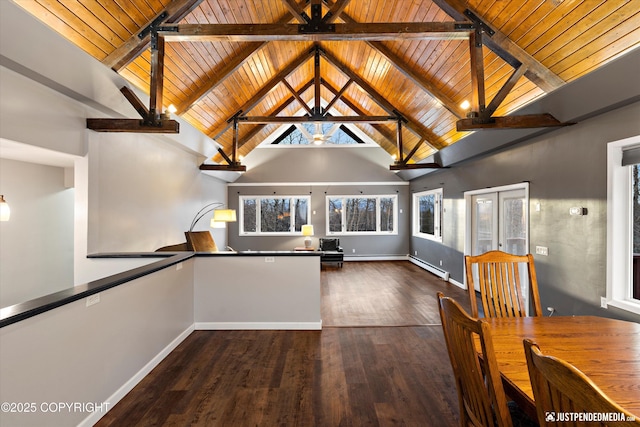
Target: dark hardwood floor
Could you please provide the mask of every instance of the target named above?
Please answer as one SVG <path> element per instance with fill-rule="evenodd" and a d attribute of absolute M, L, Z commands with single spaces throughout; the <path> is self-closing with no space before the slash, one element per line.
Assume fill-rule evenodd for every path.
<path fill-rule="evenodd" d="M 458 426 L 458 402 L 437 308 L 436 292 L 440 290 L 455 298 L 469 309 L 465 291 L 446 283 L 409 262 L 347 262 L 343 268 L 322 268 L 322 331 L 195 331 L 146 377 L 99 422 L 97 426 L 192 426 L 440 426 Z"/>

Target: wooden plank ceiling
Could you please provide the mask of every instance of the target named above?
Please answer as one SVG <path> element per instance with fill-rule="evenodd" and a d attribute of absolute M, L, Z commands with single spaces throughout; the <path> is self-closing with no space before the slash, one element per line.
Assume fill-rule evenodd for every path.
<path fill-rule="evenodd" d="M 598 68 L 640 44 L 640 2 L 616 0 L 372 0 L 368 1 L 304 0 L 15 0 L 19 5 L 145 92 L 150 93 L 151 63 L 149 36 L 137 36 L 155 20 L 192 29 L 188 24 L 235 24 L 208 29 L 225 32 L 214 40 L 174 38 L 166 32 L 163 105 L 175 104 L 181 117 L 219 143 L 228 155 L 234 148 L 233 116 L 239 113 L 249 116 L 291 116 L 301 111 L 301 99 L 313 108 L 317 88 L 326 104 L 342 92 L 333 106 L 340 115 L 386 116 L 400 114 L 403 119 L 401 130 L 402 151 L 409 164 L 419 162 L 436 151 L 460 140 L 466 134 L 456 130 L 456 123 L 469 113 L 459 106 L 465 99 L 478 106 L 477 83 L 470 70 L 484 82 L 484 96 L 488 105 L 505 86 L 495 106 L 495 116 L 504 116 L 540 96 Z M 483 47 L 477 52 L 483 67 L 473 67 L 469 37 L 475 33 L 451 33 L 434 37 L 402 31 L 367 37 L 356 31 L 338 36 L 286 37 L 283 30 L 312 16 L 312 4 L 322 9 L 322 17 L 332 11 L 330 22 L 352 31 L 357 23 L 439 23 L 470 22 L 483 30 Z M 237 140 L 238 155 L 246 155 L 282 124 L 239 124 Z M 398 151 L 397 122 L 355 124 L 392 155 Z M 246 24 L 277 24 L 268 30 L 249 28 Z M 248 32 L 253 37 L 230 36 L 232 29 Z M 319 51 L 319 69 L 314 65 Z"/>

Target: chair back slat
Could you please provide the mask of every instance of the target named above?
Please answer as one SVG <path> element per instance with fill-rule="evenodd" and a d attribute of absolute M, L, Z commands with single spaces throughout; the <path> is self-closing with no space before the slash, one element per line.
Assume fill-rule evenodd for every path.
<path fill-rule="evenodd" d="M 533 311 L 532 315 L 541 316 L 542 312 L 539 298 L 537 280 L 533 258 L 531 254 L 521 256 L 508 254 L 500 251 L 492 251 L 476 256 L 465 256 L 465 264 L 468 290 L 471 301 L 471 315 L 475 317 L 479 316 L 475 293 L 475 286 L 477 282 L 480 293 L 480 299 L 485 317 L 523 317 L 527 315 L 527 309 L 522 289 L 523 282 L 520 277 L 524 275 L 524 269 L 521 275 L 521 267 L 526 268 L 526 276 L 529 286 L 529 293 L 531 298 Z"/>
<path fill-rule="evenodd" d="M 489 324 L 484 320 L 473 319 L 453 299 L 445 297 L 442 293 L 438 293 L 439 307 L 443 330 L 456 382 L 460 408 L 461 426 L 485 426 L 512 427 L 512 422 L 493 349 Z M 479 350 L 483 356 L 479 358 Z M 480 344 L 478 349 L 476 341 Z"/>
<path fill-rule="evenodd" d="M 525 339 L 524 343 L 526 359 L 540 426 L 553 426 L 560 425 L 564 427 L 581 426 L 599 426 L 640 427 L 640 418 L 635 417 L 603 393 L 593 381 L 577 368 L 565 361 L 549 355 L 544 355 L 536 344 L 529 339 Z M 600 421 L 586 422 L 577 418 L 573 419 L 563 417 L 566 413 L 617 414 L 621 419 L 609 423 Z"/>

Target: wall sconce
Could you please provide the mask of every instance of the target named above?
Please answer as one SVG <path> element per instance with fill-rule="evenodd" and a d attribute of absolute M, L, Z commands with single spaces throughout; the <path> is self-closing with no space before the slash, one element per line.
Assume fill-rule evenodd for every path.
<path fill-rule="evenodd" d="M 310 249 L 312 241 L 311 237 L 312 235 L 313 237 L 314 233 L 313 225 L 302 225 L 301 232 L 302 230 L 302 235 L 305 236 L 304 242 L 304 246 L 306 249 Z"/>
<path fill-rule="evenodd" d="M 0 195 L 0 221 L 9 221 L 10 217 L 10 208 L 3 195 Z"/>

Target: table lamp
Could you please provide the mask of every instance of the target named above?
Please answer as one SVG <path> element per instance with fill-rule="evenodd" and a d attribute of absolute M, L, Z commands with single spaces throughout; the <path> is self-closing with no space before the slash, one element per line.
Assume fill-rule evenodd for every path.
<path fill-rule="evenodd" d="M 311 237 L 314 234 L 313 225 L 302 225 L 302 235 L 305 236 L 304 243 L 304 247 L 307 249 L 311 248 L 311 245 L 312 241 Z"/>

